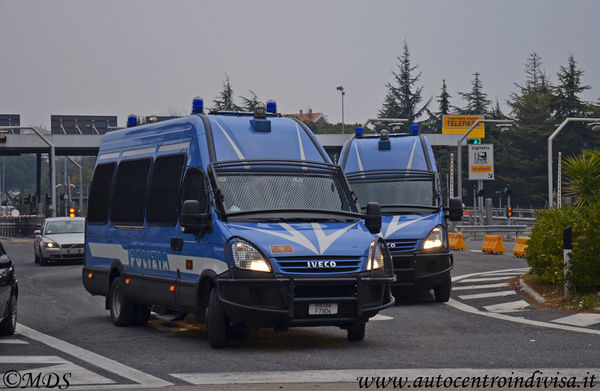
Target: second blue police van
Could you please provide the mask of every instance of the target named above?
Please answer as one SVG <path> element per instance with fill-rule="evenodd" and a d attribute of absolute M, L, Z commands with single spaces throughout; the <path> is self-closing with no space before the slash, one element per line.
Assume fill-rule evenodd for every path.
<path fill-rule="evenodd" d="M 389 288 L 393 278 L 391 257 L 383 240 L 377 236 L 381 226 L 381 213 L 377 204 L 370 204 L 365 219 L 340 167 L 332 164 L 311 131 L 301 122 L 278 115 L 273 104 L 259 105 L 255 113 L 229 112 L 203 113 L 201 100 L 196 98 L 191 116 L 109 132 L 103 137 L 91 186 L 86 229 L 86 258 L 82 276 L 84 286 L 92 295 L 104 295 L 113 323 L 118 326 L 145 325 L 152 309 L 160 317 L 180 318 L 187 314 L 195 314 L 196 320 L 207 324 L 210 345 L 215 348 L 227 346 L 232 335 L 251 327 L 272 327 L 281 331 L 293 326 L 333 325 L 345 329 L 349 340 L 363 340 L 368 319 L 395 302 Z"/>
<path fill-rule="evenodd" d="M 418 134 L 418 125 L 411 134 L 390 134 L 384 129 L 380 134 L 363 135 L 363 127 L 357 128 L 356 135 L 344 144 L 339 161 L 361 206 L 365 207 L 369 201 L 375 201 L 380 204 L 383 216 L 383 222 L 381 235 L 387 243 L 393 259 L 393 268 L 397 278 L 392 287 L 394 293 L 399 293 L 403 290 L 411 290 L 417 287 L 434 290 L 436 301 L 445 302 L 449 300 L 452 285 L 450 273 L 453 266 L 453 256 L 449 249 L 446 219 L 459 220 L 462 216 L 462 205 L 460 199 L 450 199 L 450 206 L 444 206 L 439 175 L 431 145 L 426 137 Z"/>

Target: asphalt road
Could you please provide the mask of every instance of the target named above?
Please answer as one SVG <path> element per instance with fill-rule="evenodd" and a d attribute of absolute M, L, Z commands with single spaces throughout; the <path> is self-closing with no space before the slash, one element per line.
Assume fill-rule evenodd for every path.
<path fill-rule="evenodd" d="M 503 301 L 518 302 L 526 299 L 516 292 L 501 288 L 475 291 L 492 293 L 493 297 L 482 299 L 466 298 L 470 288 L 464 274 L 499 281 L 519 272 L 489 273 L 494 271 L 526 268 L 526 261 L 509 255 L 489 255 L 473 252 L 480 242 L 469 243 L 467 251 L 455 252 L 454 287 L 465 287 L 452 293 L 451 305 L 437 303 L 428 292 L 420 292 L 412 297 L 400 298 L 395 306 L 382 312 L 378 319 L 368 322 L 366 340 L 356 343 L 347 342 L 345 331 L 333 327 L 292 329 L 286 334 L 264 329 L 251 331 L 244 342 L 222 350 L 209 348 L 205 327 L 184 321 L 167 323 L 154 318 L 144 327 L 115 327 L 111 322 L 102 297 L 91 297 L 81 284 L 81 265 L 62 265 L 41 267 L 33 262 L 32 240 L 2 239 L 4 246 L 16 265 L 20 290 L 17 334 L 10 338 L 0 338 L 0 375 L 14 369 L 21 372 L 45 367 L 55 370 L 72 371 L 71 386 L 78 384 L 83 388 L 136 386 L 157 387 L 192 384 L 262 382 L 251 375 L 262 376 L 264 383 L 303 383 L 314 386 L 331 380 L 330 387 L 342 386 L 348 377 L 410 373 L 415 376 L 433 370 L 449 375 L 464 374 L 508 373 L 520 370 L 525 374 L 541 369 L 584 376 L 588 372 L 600 377 L 600 324 L 581 326 L 562 326 L 551 320 L 571 314 L 529 306 L 521 311 L 488 315 L 485 299 L 495 306 Z M 511 297 L 493 296 L 494 292 L 504 292 Z"/>

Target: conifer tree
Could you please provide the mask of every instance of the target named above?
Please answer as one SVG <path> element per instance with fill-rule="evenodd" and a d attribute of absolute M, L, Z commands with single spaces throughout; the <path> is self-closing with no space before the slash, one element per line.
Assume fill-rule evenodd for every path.
<path fill-rule="evenodd" d="M 439 104 L 439 110 L 437 114 L 440 117 L 449 114 L 450 112 L 451 107 L 449 99 L 452 96 L 447 92 L 447 88 L 446 84 L 445 79 L 443 79 L 442 88 L 440 95 L 438 97 L 437 101 Z"/>
<path fill-rule="evenodd" d="M 253 112 L 255 108 L 256 104 L 260 102 L 255 92 L 251 90 L 248 91 L 252 94 L 251 95 L 250 97 L 246 97 L 240 96 L 242 103 L 241 107 L 246 111 Z"/>
<path fill-rule="evenodd" d="M 561 66 L 557 75 L 558 79 L 558 84 L 555 88 L 555 98 L 553 106 L 557 117 L 570 117 L 584 115 L 588 113 L 591 109 L 580 99 L 580 94 L 584 91 L 591 88 L 589 85 L 583 85 L 581 79 L 584 72 L 577 68 L 577 64 L 573 55 L 569 55 L 567 67 Z"/>
<path fill-rule="evenodd" d="M 242 109 L 234 103 L 234 92 L 232 88 L 227 73 L 223 82 L 223 90 L 220 92 L 219 97 L 213 100 L 214 103 L 213 110 L 234 111 Z"/>
<path fill-rule="evenodd" d="M 431 98 L 424 104 L 419 107 L 423 99 L 422 94 L 423 86 L 417 85 L 421 77 L 421 72 L 418 72 L 418 66 L 411 65 L 409 49 L 405 40 L 402 54 L 398 59 L 398 73 L 392 72 L 394 76 L 394 83 L 387 82 L 386 86 L 388 89 L 382 108 L 379 112 L 379 117 L 390 118 L 407 118 L 409 124 L 413 122 L 424 113 L 425 113 L 430 102 Z"/>
<path fill-rule="evenodd" d="M 488 109 L 490 105 L 490 101 L 487 97 L 487 94 L 483 92 L 483 88 L 482 83 L 480 79 L 480 73 L 475 72 L 473 81 L 471 82 L 472 88 L 470 92 L 459 92 L 459 95 L 465 100 L 467 104 L 465 108 L 459 109 L 460 113 L 466 115 L 484 114 L 488 112 Z"/>
<path fill-rule="evenodd" d="M 511 94 L 508 103 L 511 108 L 512 115 L 519 125 L 542 125 L 551 119 L 552 113 L 551 109 L 552 95 L 552 88 L 545 74 L 541 68 L 542 62 L 539 56 L 535 52 L 530 54 L 525 65 L 525 81 L 522 85 L 515 83 L 518 91 Z"/>

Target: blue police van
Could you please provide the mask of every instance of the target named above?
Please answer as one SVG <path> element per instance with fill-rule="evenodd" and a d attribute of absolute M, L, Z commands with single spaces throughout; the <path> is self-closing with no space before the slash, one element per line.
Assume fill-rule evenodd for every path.
<path fill-rule="evenodd" d="M 358 127 L 355 136 L 344 144 L 339 161 L 361 206 L 365 208 L 368 202 L 374 201 L 380 204 L 383 217 L 381 236 L 387 243 L 393 259 L 393 268 L 397 279 L 392 286 L 393 294 L 399 294 L 416 288 L 433 289 L 437 301 L 444 302 L 449 300 L 452 285 L 450 273 L 454 263 L 449 247 L 446 220 L 460 220 L 462 216 L 462 202 L 458 199 L 449 199 L 449 206 L 444 205 L 440 180 L 433 152 L 429 140 L 418 132 L 418 125 L 414 124 L 410 134 L 391 133 L 383 129 L 380 134 L 364 135 L 363 127 Z"/>
<path fill-rule="evenodd" d="M 368 319 L 395 302 L 389 287 L 394 278 L 390 255 L 384 242 L 377 234 L 381 228 L 381 212 L 377 203 L 370 204 L 366 215 L 362 214 L 341 168 L 333 164 L 310 130 L 302 122 L 277 115 L 274 102 L 259 105 L 254 112 L 204 112 L 202 99 L 195 99 L 191 116 L 138 126 L 134 115 L 126 129 L 112 131 L 103 136 L 91 185 L 86 228 L 86 256 L 82 279 L 86 290 L 92 294 L 105 296 L 113 323 L 118 326 L 145 325 L 152 310 L 162 318 L 179 319 L 188 314 L 194 315 L 198 323 L 207 323 L 209 344 L 216 348 L 223 347 L 250 327 L 271 327 L 281 331 L 296 326 L 337 326 L 347 331 L 348 340 L 363 340 Z"/>

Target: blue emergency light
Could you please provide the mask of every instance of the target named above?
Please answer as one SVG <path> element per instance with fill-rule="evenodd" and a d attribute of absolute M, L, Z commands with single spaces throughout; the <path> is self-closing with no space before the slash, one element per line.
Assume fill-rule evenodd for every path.
<path fill-rule="evenodd" d="M 270 113 L 277 113 L 277 106 L 275 101 L 269 100 L 266 104 L 266 111 Z"/>
<path fill-rule="evenodd" d="M 362 127 L 359 126 L 355 128 L 355 137 L 358 138 L 362 138 L 364 132 Z"/>
<path fill-rule="evenodd" d="M 419 135 L 419 124 L 412 124 L 411 127 L 411 132 L 412 136 L 415 136 Z"/>
<path fill-rule="evenodd" d="M 138 125 L 138 118 L 135 114 L 131 114 L 128 116 L 127 123 L 127 127 L 133 127 Z"/>
<path fill-rule="evenodd" d="M 192 114 L 196 114 L 203 113 L 203 100 L 202 98 L 197 96 L 193 99 L 192 108 Z"/>

